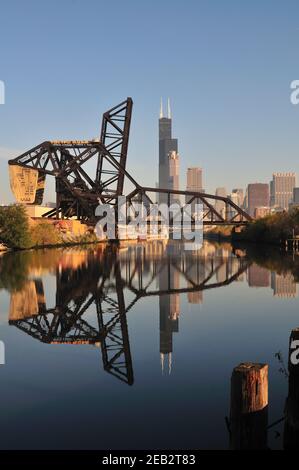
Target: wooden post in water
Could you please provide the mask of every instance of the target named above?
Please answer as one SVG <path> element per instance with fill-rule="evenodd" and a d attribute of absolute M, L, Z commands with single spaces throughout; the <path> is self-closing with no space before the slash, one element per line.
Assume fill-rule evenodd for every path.
<path fill-rule="evenodd" d="M 230 421 L 230 448 L 235 450 L 250 449 L 267 449 L 267 443 L 268 404 L 268 365 L 248 362 L 242 363 L 233 369 L 231 380 L 231 398 Z"/>
<path fill-rule="evenodd" d="M 299 328 L 297 328 L 292 330 L 289 342 L 289 356 L 288 360 L 289 382 L 289 388 L 288 395 L 285 406 L 285 413 L 284 434 L 283 441 L 284 449 L 298 449 L 299 441 L 299 345 Z"/>

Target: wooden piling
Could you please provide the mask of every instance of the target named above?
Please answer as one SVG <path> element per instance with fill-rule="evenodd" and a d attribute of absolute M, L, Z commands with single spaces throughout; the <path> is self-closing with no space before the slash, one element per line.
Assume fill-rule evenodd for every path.
<path fill-rule="evenodd" d="M 267 449 L 267 443 L 268 404 L 268 365 L 248 362 L 242 363 L 233 369 L 231 380 L 231 398 L 230 421 L 230 448 L 235 450 L 248 449 Z"/>

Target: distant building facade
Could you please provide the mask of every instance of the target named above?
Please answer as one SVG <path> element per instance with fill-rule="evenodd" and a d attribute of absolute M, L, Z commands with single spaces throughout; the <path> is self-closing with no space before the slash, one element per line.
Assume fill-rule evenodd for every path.
<path fill-rule="evenodd" d="M 288 211 L 289 203 L 293 202 L 293 191 L 296 185 L 296 173 L 274 173 L 273 178 L 270 185 L 271 193 L 271 206 L 281 208 Z"/>
<path fill-rule="evenodd" d="M 179 156 L 176 151 L 171 151 L 168 156 L 168 172 L 169 176 L 168 187 L 169 189 L 178 190 L 179 190 Z M 170 199 L 172 204 L 172 202 L 178 202 L 179 200 L 179 195 L 172 194 Z"/>
<path fill-rule="evenodd" d="M 189 167 L 187 170 L 187 183 L 186 190 L 189 191 L 204 192 L 203 187 L 203 173 L 202 168 L 198 167 Z M 199 200 L 195 200 L 191 202 L 192 206 L 192 212 L 196 211 L 195 210 L 195 204 L 197 203 L 201 203 L 201 201 Z M 188 203 L 193 198 L 187 195 L 185 199 L 186 203 Z"/>
<path fill-rule="evenodd" d="M 269 196 L 270 198 L 269 189 L 269 185 L 265 183 L 252 183 L 248 185 L 247 192 L 248 204 L 247 208 L 250 216 L 254 217 L 254 212 L 257 207 L 269 207 Z"/>
<path fill-rule="evenodd" d="M 203 173 L 202 168 L 198 167 L 189 167 L 187 170 L 187 185 L 186 190 L 189 191 L 202 191 L 203 187 Z"/>
<path fill-rule="evenodd" d="M 220 200 L 216 200 L 215 205 L 215 209 L 221 216 L 225 217 L 225 202 Z M 227 197 L 227 192 L 225 187 L 217 187 L 215 193 L 216 196 Z"/>
<path fill-rule="evenodd" d="M 254 211 L 254 218 L 257 219 L 262 218 L 266 216 L 271 214 L 271 208 L 268 206 L 264 206 L 266 207 L 256 207 Z"/>
<path fill-rule="evenodd" d="M 293 190 L 293 202 L 297 204 L 299 204 L 299 187 L 294 187 Z"/>
<path fill-rule="evenodd" d="M 237 200 L 236 204 L 240 207 L 243 207 L 244 203 L 244 192 L 242 188 L 236 188 L 232 189 L 232 194 L 236 194 L 237 196 Z"/>

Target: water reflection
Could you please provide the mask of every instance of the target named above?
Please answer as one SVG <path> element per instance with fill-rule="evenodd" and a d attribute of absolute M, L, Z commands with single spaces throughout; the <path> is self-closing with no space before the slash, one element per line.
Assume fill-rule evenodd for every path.
<path fill-rule="evenodd" d="M 53 257 L 51 251 L 19 254 L 24 275 L 8 281 L 11 293 L 9 317 L 9 324 L 17 327 L 25 333 L 42 342 L 52 344 L 91 344 L 101 349 L 103 366 L 106 371 L 130 385 L 134 382 L 133 369 L 127 323 L 127 314 L 138 301 L 145 297 L 159 296 L 160 328 L 160 352 L 162 373 L 171 374 L 173 345 L 173 334 L 179 332 L 180 294 L 187 294 L 188 302 L 198 304 L 203 303 L 203 291 L 222 287 L 240 279 L 250 264 L 242 252 L 233 252 L 229 246 L 217 246 L 206 243 L 201 250 L 192 252 L 184 250 L 181 245 L 169 242 L 154 242 L 140 245 L 129 245 L 124 247 L 104 246 L 91 250 L 75 250 L 53 251 Z M 51 306 L 47 305 L 44 292 L 43 277 L 49 272 L 56 275 L 56 294 L 55 305 Z M 13 255 L 8 254 L 1 260 L 1 272 L 7 270 Z"/>
<path fill-rule="evenodd" d="M 81 421 L 85 419 L 86 438 L 83 444 L 88 447 L 98 427 L 98 416 L 106 413 L 106 423 L 117 421 L 123 403 L 134 425 L 127 438 L 121 431 L 115 443 L 114 425 L 104 428 L 108 446 L 129 446 L 144 433 L 138 445 L 143 449 L 154 434 L 156 447 L 195 448 L 228 447 L 228 433 L 231 448 L 294 448 L 299 441 L 299 414 L 297 405 L 299 394 L 298 372 L 289 366 L 287 347 L 290 331 L 297 326 L 299 265 L 299 256 L 262 248 L 258 250 L 253 245 L 233 247 L 229 244 L 205 243 L 200 251 L 188 252 L 178 243 L 153 242 L 147 243 L 33 251 L 3 254 L 0 258 L 0 289 L 6 290 L 3 303 L 11 327 L 4 327 L 1 339 L 7 341 L 8 351 L 16 356 L 2 369 L 5 400 L 12 401 L 0 411 L 7 427 L 15 415 L 14 428 L 20 426 L 15 407 L 23 413 L 26 408 L 25 400 L 19 403 L 12 393 L 15 389 L 15 382 L 21 373 L 20 385 L 27 387 L 27 400 L 33 390 L 38 392 L 42 374 L 45 395 L 55 386 L 60 394 L 69 387 L 78 392 L 77 406 Z M 241 402 L 235 399 L 230 411 L 229 377 L 234 366 L 242 361 L 258 361 L 269 364 L 269 403 L 266 393 L 251 402 L 252 407 L 238 408 Z M 65 400 L 61 405 L 62 427 L 66 435 L 76 438 L 68 426 L 70 413 Z M 24 356 L 30 365 L 30 374 L 23 374 L 20 358 Z M 110 406 L 98 400 L 99 384 Z M 8 445 L 14 445 L 14 429 L 7 436 Z M 98 357 L 106 374 L 100 374 L 96 367 Z M 70 382 L 64 378 L 65 369 L 74 373 Z M 121 382 L 131 385 L 136 374 L 135 387 L 122 387 Z M 51 420 L 49 411 L 44 432 L 48 437 L 46 428 Z M 82 408 L 81 395 L 85 396 L 86 409 Z M 236 388 L 230 392 L 234 398 L 238 392 Z M 149 428 L 143 427 L 144 415 Z M 201 430 L 199 436 L 194 433 L 194 428 Z M 61 372 L 57 381 L 56 373 L 58 367 Z M 257 391 L 266 390 L 265 384 Z M 173 409 L 181 410 L 174 416 Z M 42 415 L 37 407 L 36 416 Z M 225 414 L 229 416 L 225 427 Z"/>

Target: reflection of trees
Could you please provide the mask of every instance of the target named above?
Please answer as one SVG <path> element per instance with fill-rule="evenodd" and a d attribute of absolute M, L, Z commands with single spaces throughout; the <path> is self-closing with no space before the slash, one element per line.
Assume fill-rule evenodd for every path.
<path fill-rule="evenodd" d="M 299 282 L 299 257 L 293 257 L 292 254 L 284 252 L 278 247 L 269 245 L 257 244 L 259 245 L 251 244 L 241 244 L 233 244 L 237 247 L 242 247 L 246 252 L 247 257 L 253 262 L 269 270 L 278 274 L 282 274 L 291 273 L 294 277 L 295 282 Z"/>
<path fill-rule="evenodd" d="M 84 249 L 80 248 L 60 249 L 48 249 L 30 250 L 15 252 L 10 252 L 3 254 L 0 258 L 0 289 L 5 289 L 10 292 L 20 290 L 23 288 L 29 276 L 37 276 L 43 273 L 51 272 L 55 272 L 57 266 L 60 262 L 66 264 L 67 264 L 69 257 L 71 260 L 79 258 L 81 263 L 84 252 L 84 260 L 87 258 L 88 254 L 93 249 L 89 248 Z M 80 253 L 83 255 L 80 257 Z"/>
<path fill-rule="evenodd" d="M 28 276 L 28 270 L 31 256 L 31 252 L 27 251 L 28 252 L 5 253 L 0 259 L 0 289 L 5 289 L 10 292 L 22 289 L 27 280 Z"/>

